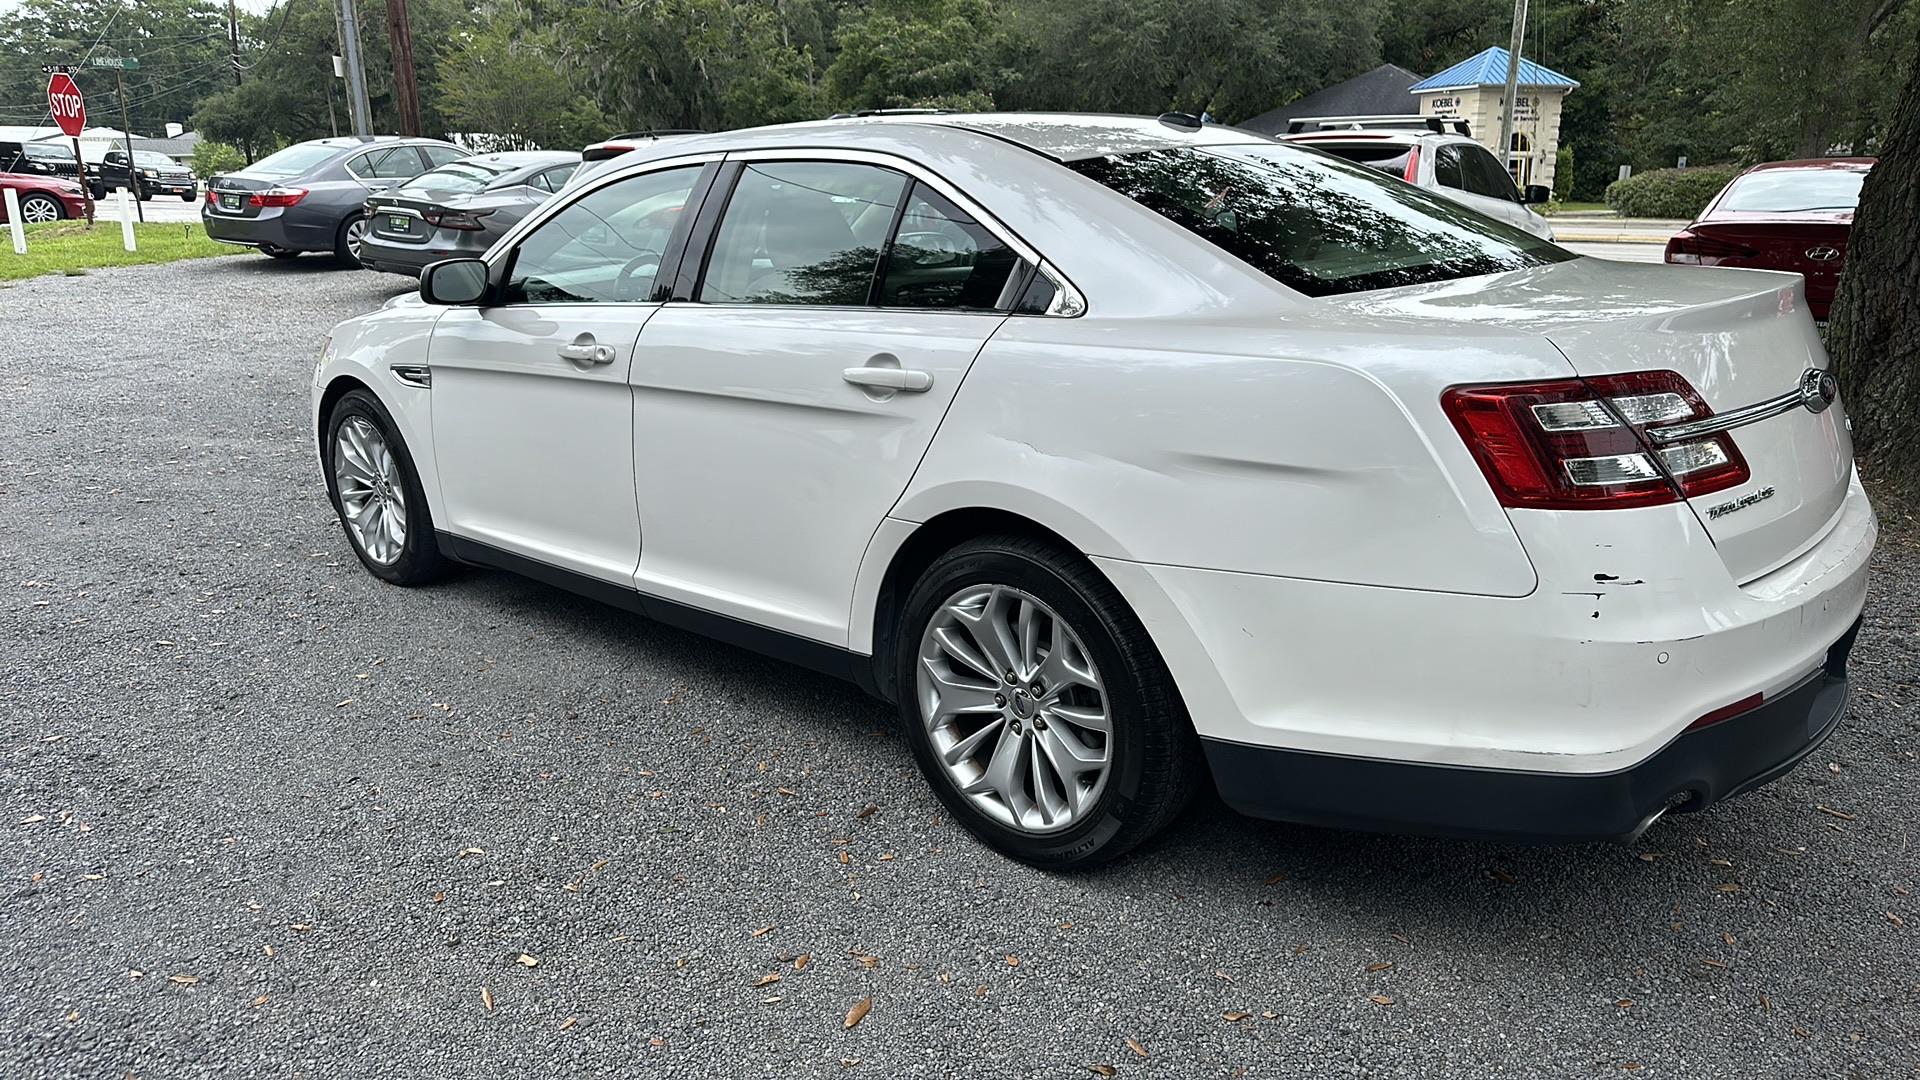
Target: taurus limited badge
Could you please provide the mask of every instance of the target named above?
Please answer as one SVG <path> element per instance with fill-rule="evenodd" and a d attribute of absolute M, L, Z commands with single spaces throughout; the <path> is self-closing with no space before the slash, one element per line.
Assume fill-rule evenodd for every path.
<path fill-rule="evenodd" d="M 1707 509 L 1707 516 L 1711 519 L 1717 519 L 1773 497 L 1776 492 L 1774 486 L 1768 486 L 1737 499 L 1718 504 Z"/>
<path fill-rule="evenodd" d="M 1803 374 L 1799 391 L 1802 403 L 1806 409 L 1817 414 L 1825 411 L 1837 400 L 1838 392 L 1837 380 L 1830 371 L 1819 369 L 1809 369 Z"/>

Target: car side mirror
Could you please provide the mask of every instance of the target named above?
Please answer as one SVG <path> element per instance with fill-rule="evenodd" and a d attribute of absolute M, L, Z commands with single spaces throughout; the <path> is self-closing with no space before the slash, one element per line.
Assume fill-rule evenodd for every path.
<path fill-rule="evenodd" d="M 425 303 L 442 306 L 460 306 L 477 305 L 483 300 L 487 291 L 489 267 L 482 259 L 465 258 L 439 261 L 424 268 L 420 278 L 420 296 Z"/>
<path fill-rule="evenodd" d="M 1537 184 L 1530 184 L 1525 187 L 1521 200 L 1523 204 L 1534 205 L 1545 204 L 1551 201 L 1553 194 L 1552 189 L 1546 186 Z"/>

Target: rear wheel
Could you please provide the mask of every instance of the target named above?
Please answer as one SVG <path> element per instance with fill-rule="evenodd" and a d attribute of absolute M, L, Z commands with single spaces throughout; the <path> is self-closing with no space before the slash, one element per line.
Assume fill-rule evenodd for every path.
<path fill-rule="evenodd" d="M 189 192 L 185 192 L 180 195 L 182 202 L 192 203 L 196 201 L 198 197 L 195 193 Z"/>
<path fill-rule="evenodd" d="M 1200 772 L 1197 742 L 1174 684 L 1145 630 L 1111 585 L 1080 555 L 1029 537 L 1001 536 L 970 541 L 936 560 L 909 593 L 897 631 L 899 709 L 917 760 L 944 805 L 976 836 L 1007 855 L 1044 869 L 1091 866 L 1119 856 L 1163 830 L 1187 803 Z"/>
<path fill-rule="evenodd" d="M 65 216 L 65 211 L 59 201 L 48 196 L 36 193 L 27 195 L 20 200 L 20 210 L 23 221 L 27 223 L 45 223 L 59 220 Z"/>
<path fill-rule="evenodd" d="M 367 230 L 367 223 L 364 216 L 356 214 L 342 223 L 336 236 L 335 259 L 340 265 L 347 268 L 361 268 L 363 265 L 360 259 L 361 244 Z"/>
<path fill-rule="evenodd" d="M 431 518 L 412 459 L 385 409 L 369 392 L 354 389 L 341 397 L 326 419 L 323 461 L 329 493 L 347 537 L 364 566 L 378 578 L 404 586 L 424 584 L 443 576 L 448 564 L 439 551 Z"/>

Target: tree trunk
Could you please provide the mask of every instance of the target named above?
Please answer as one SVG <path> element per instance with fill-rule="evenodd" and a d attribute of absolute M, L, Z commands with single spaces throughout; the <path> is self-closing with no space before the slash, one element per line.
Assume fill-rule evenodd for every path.
<path fill-rule="evenodd" d="M 1920 99 L 1920 41 L 1914 42 L 1908 78 L 1890 117 L 1878 162 L 1865 183 L 1851 233 L 1847 261 L 1831 315 L 1827 343 L 1854 428 L 1855 445 L 1868 459 L 1871 473 L 1908 496 L 1920 496 L 1920 242 Z"/>

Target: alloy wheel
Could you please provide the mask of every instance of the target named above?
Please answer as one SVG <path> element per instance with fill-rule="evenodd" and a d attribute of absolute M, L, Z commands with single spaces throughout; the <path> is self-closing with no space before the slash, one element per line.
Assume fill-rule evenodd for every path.
<path fill-rule="evenodd" d="M 1034 835 L 1061 831 L 1084 820 L 1103 792 L 1111 770 L 1114 743 L 1111 710 L 1101 677 L 1079 636 L 1056 612 L 1033 595 L 1009 585 L 972 585 L 953 594 L 936 611 L 921 637 L 916 691 L 919 714 L 935 755 L 956 789 L 983 813 L 1003 825 Z"/>
<path fill-rule="evenodd" d="M 58 220 L 60 216 L 60 207 L 50 199 L 36 197 L 23 200 L 21 204 L 21 213 L 24 221 L 30 223 L 45 223 Z"/>
<path fill-rule="evenodd" d="M 360 262 L 362 245 L 368 227 L 365 217 L 358 217 L 348 223 L 346 230 L 346 241 L 348 251 L 356 263 Z"/>
<path fill-rule="evenodd" d="M 394 564 L 402 555 L 407 537 L 407 513 L 405 487 L 395 455 L 377 426 L 362 416 L 349 416 L 337 429 L 334 444 L 334 469 L 336 486 L 345 523 L 367 557 L 384 566 Z"/>

